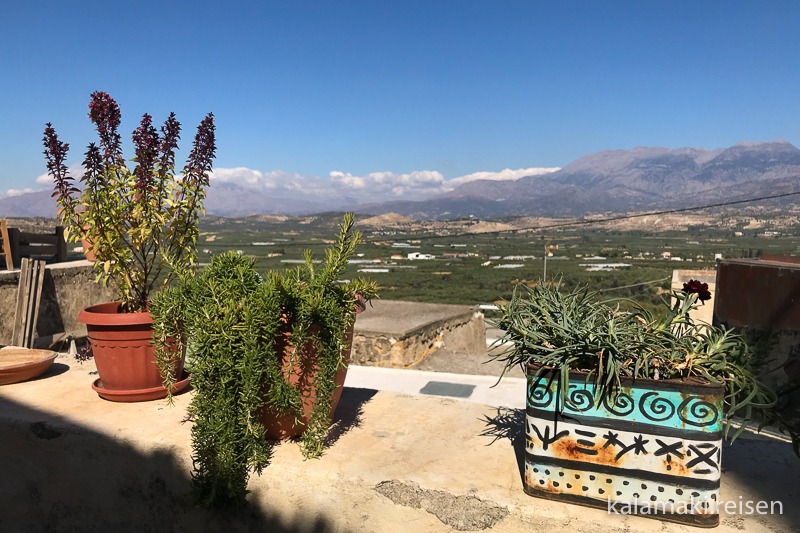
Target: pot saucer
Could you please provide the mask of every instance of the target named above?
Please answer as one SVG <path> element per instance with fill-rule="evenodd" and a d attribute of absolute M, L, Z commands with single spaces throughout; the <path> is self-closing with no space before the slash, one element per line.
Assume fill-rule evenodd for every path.
<path fill-rule="evenodd" d="M 0 349 L 0 385 L 16 383 L 28 380 L 38 376 L 42 374 L 50 368 L 58 353 L 48 350 L 32 349 L 14 346 L 7 346 Z"/>
<path fill-rule="evenodd" d="M 144 389 L 124 390 L 104 389 L 102 382 L 99 378 L 92 383 L 92 389 L 96 391 L 101 398 L 111 401 L 127 403 L 149 401 L 167 397 L 167 389 L 163 386 Z M 173 395 L 178 394 L 188 387 L 190 380 L 190 374 L 184 370 L 182 375 L 182 379 L 176 382 L 173 387 Z"/>

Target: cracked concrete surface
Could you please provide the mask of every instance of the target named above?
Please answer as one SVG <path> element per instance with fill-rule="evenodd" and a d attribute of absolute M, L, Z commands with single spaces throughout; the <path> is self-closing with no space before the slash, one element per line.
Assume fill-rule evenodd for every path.
<path fill-rule="evenodd" d="M 490 501 L 482 500 L 472 495 L 455 495 L 446 491 L 422 489 L 417 483 L 394 480 L 380 482 L 375 488 L 376 492 L 388 498 L 396 504 L 424 510 L 434 515 L 443 523 L 459 531 L 475 531 L 488 529 L 509 515 L 509 510 Z"/>

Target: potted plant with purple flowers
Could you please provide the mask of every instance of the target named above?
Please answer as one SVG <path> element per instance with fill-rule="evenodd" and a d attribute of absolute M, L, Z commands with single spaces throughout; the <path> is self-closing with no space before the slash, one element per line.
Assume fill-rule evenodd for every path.
<path fill-rule="evenodd" d="M 182 172 L 175 173 L 175 158 L 182 127 L 172 112 L 158 131 L 151 115 L 145 113 L 132 136 L 135 153 L 133 170 L 129 169 L 122 152 L 122 140 L 118 131 L 121 121 L 120 105 L 108 94 L 97 90 L 91 96 L 88 116 L 96 127 L 100 142 L 88 144 L 79 188 L 68 172 L 66 161 L 69 145 L 59 139 L 51 123 L 47 123 L 44 133 L 44 143 L 48 172 L 53 178 L 58 217 L 65 228 L 65 238 L 74 242 L 82 240 L 91 242 L 97 281 L 115 286 L 118 292 L 118 301 L 89 307 L 79 314 L 79 320 L 86 323 L 92 350 L 100 377 L 93 387 L 104 398 L 120 401 L 138 401 L 167 396 L 166 382 L 175 387 L 185 386 L 182 356 L 177 356 L 170 376 L 161 376 L 156 365 L 152 343 L 152 319 L 148 310 L 151 294 L 160 287 L 168 286 L 178 272 L 196 266 L 198 226 L 215 152 L 215 128 L 213 114 L 209 113 L 199 124 L 192 148 Z"/>

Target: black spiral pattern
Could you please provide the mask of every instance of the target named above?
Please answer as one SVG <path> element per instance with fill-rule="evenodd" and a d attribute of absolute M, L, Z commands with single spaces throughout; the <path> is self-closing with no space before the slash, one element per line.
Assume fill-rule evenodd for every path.
<path fill-rule="evenodd" d="M 639 401 L 639 408 L 642 414 L 649 420 L 658 422 L 668 420 L 675 414 L 676 408 L 672 402 L 665 398 L 658 397 L 658 392 L 651 391 L 642 395 Z"/>
<path fill-rule="evenodd" d="M 547 380 L 532 380 L 534 381 L 529 381 L 527 399 L 528 407 L 535 408 L 548 408 L 553 400 L 553 394 L 548 385 Z"/>
<path fill-rule="evenodd" d="M 613 399 L 613 403 L 609 395 L 606 395 L 603 401 L 603 405 L 608 412 L 616 416 L 625 417 L 633 413 L 636 406 L 634 400 L 630 394 L 620 391 Z"/>
<path fill-rule="evenodd" d="M 579 412 L 584 412 L 594 407 L 594 395 L 588 390 L 584 388 L 579 388 L 574 385 L 570 385 L 570 388 L 566 405 L 570 409 Z"/>
<path fill-rule="evenodd" d="M 720 416 L 719 408 L 712 403 L 699 397 L 688 397 L 681 403 L 678 409 L 678 417 L 685 424 L 697 427 L 705 427 L 710 426 L 717 422 Z"/>

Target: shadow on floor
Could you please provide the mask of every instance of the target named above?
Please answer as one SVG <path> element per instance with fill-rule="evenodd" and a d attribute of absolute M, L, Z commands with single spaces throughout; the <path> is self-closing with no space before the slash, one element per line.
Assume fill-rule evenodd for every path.
<path fill-rule="evenodd" d="M 371 389 L 344 387 L 340 401 L 335 412 L 330 431 L 324 442 L 324 448 L 328 448 L 333 445 L 345 434 L 354 428 L 360 427 L 362 422 L 363 408 L 378 391 Z"/>
<path fill-rule="evenodd" d="M 747 486 L 750 493 L 744 499 L 743 506 L 750 500 L 754 505 L 760 502 L 767 502 L 778 516 L 772 516 L 770 520 L 776 520 L 787 526 L 789 531 L 800 531 L 800 508 L 797 504 L 800 500 L 800 460 L 794 454 L 790 443 L 764 438 L 754 438 L 742 437 L 731 443 L 724 443 L 722 454 L 723 499 L 733 503 L 737 514 L 746 514 L 747 507 L 742 512 L 738 509 L 740 494 L 725 494 L 724 490 L 726 478 L 741 486 Z"/>
<path fill-rule="evenodd" d="M 495 416 L 485 416 L 483 420 L 487 428 L 480 435 L 494 438 L 489 445 L 501 439 L 510 441 L 513 447 L 520 476 L 520 485 L 524 487 L 525 443 L 525 427 L 526 415 L 524 409 L 515 409 L 503 407 L 497 407 Z"/>
<path fill-rule="evenodd" d="M 203 510 L 193 505 L 189 458 L 178 458 L 167 449 L 144 453 L 124 442 L 72 423 L 51 413 L 41 412 L 0 397 L 0 440 L 4 454 L 0 480 L 0 502 L 5 502 L 0 518 L 0 531 L 48 532 L 53 531 L 145 531 L 174 532 L 193 531 L 211 532 L 224 531 L 325 532 L 334 530 L 325 516 L 306 516 L 287 522 L 255 502 L 236 512 L 221 513 Z"/>

